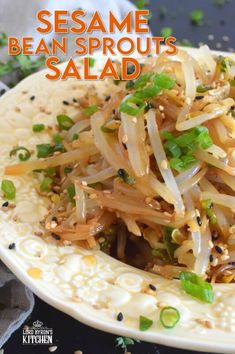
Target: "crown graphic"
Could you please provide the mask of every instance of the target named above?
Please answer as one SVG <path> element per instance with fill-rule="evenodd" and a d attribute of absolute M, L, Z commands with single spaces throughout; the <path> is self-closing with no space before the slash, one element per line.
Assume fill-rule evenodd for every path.
<path fill-rule="evenodd" d="M 38 320 L 34 322 L 33 323 L 33 327 L 38 328 L 42 327 L 43 326 L 43 322 L 42 322 Z"/>

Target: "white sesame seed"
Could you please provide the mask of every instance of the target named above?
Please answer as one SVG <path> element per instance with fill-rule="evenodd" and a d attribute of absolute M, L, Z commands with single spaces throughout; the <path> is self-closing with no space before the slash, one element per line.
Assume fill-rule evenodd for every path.
<path fill-rule="evenodd" d="M 210 248 L 212 249 L 214 246 L 213 242 L 210 240 L 208 242 Z"/>
<path fill-rule="evenodd" d="M 231 257 L 229 256 L 224 254 L 224 255 L 221 256 L 221 260 L 224 261 L 229 259 Z"/>
<path fill-rule="evenodd" d="M 161 112 L 162 118 L 165 119 L 165 113 L 163 112 Z"/>
<path fill-rule="evenodd" d="M 163 170 L 167 170 L 168 168 L 168 162 L 166 160 L 162 160 L 161 163 L 161 167 Z"/>
<path fill-rule="evenodd" d="M 58 347 L 56 346 L 52 346 L 48 348 L 49 352 L 55 352 L 56 351 Z"/>
<path fill-rule="evenodd" d="M 211 262 L 211 265 L 214 267 L 218 265 L 218 258 L 214 258 L 213 262 Z"/>
<path fill-rule="evenodd" d="M 161 112 L 164 111 L 164 106 L 160 105 L 159 104 L 159 109 Z"/>
<path fill-rule="evenodd" d="M 92 199 L 96 199 L 97 198 L 97 194 L 93 193 L 91 194 L 90 194 L 89 198 Z"/>
<path fill-rule="evenodd" d="M 69 246 L 73 243 L 71 241 L 65 240 L 64 239 L 63 243 L 65 246 Z"/>
<path fill-rule="evenodd" d="M 222 40 L 225 42 L 229 42 L 230 39 L 229 36 L 225 35 L 222 37 Z"/>
<path fill-rule="evenodd" d="M 232 234 L 234 234 L 235 232 L 235 225 L 232 225 L 229 229 L 229 233 Z"/>
<path fill-rule="evenodd" d="M 187 105 L 188 103 L 188 105 L 191 104 L 191 100 L 192 101 L 190 97 L 186 97 L 185 101 Z"/>
<path fill-rule="evenodd" d="M 83 186 L 87 186 L 89 184 L 87 182 L 83 180 L 82 182 L 81 182 Z"/>
<path fill-rule="evenodd" d="M 208 40 L 213 41 L 215 37 L 214 36 L 213 34 L 209 34 L 208 36 Z"/>
<path fill-rule="evenodd" d="M 50 227 L 51 225 L 52 230 L 53 229 L 57 227 L 57 223 L 54 221 L 52 221 Z"/>
<path fill-rule="evenodd" d="M 132 120 L 133 123 L 137 123 L 137 118 L 135 117 L 133 117 Z"/>
<path fill-rule="evenodd" d="M 152 198 L 150 197 L 146 197 L 145 199 L 145 203 L 148 204 L 150 204 L 152 200 Z"/>
<path fill-rule="evenodd" d="M 222 46 L 223 45 L 219 42 L 218 41 L 215 45 L 217 49 L 220 49 Z"/>
<path fill-rule="evenodd" d="M 126 144 L 128 141 L 128 136 L 125 134 L 122 139 L 122 143 Z"/>

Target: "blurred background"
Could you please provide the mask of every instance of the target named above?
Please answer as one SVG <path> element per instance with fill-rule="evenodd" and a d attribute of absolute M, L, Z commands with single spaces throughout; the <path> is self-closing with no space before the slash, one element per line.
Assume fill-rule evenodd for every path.
<path fill-rule="evenodd" d="M 223 50 L 231 52 L 235 52 L 235 37 L 234 28 L 235 6 L 235 0 L 151 0 L 147 1 L 143 0 L 131 0 L 139 9 L 146 8 L 151 10 L 150 26 L 153 34 L 157 36 L 162 35 L 166 37 L 173 34 L 177 39 L 180 45 L 196 47 L 202 43 L 207 43 L 211 49 Z M 43 322 L 49 327 L 53 327 L 55 343 L 58 347 L 55 354 L 72 354 L 76 351 L 80 350 L 84 354 L 117 354 L 125 352 L 135 354 L 188 354 L 191 352 L 167 347 L 171 343 L 166 343 L 166 346 L 155 345 L 146 343 L 139 343 L 123 338 L 121 342 L 125 345 L 117 347 L 117 336 L 101 332 L 86 326 L 74 320 L 70 317 L 54 309 L 36 298 L 36 305 L 32 314 L 26 323 L 30 325 L 34 321 L 38 319 Z M 9 354 L 16 353 L 17 347 L 17 354 L 47 354 L 49 349 L 45 346 L 22 346 L 22 327 L 14 334 L 4 347 L 4 354 Z M 0 80 L 3 79 L 7 68 L 3 69 L 3 65 L 0 57 Z M 28 62 L 26 73 L 27 75 L 37 69 Z M 97 0 L 97 10 L 99 1 Z"/>

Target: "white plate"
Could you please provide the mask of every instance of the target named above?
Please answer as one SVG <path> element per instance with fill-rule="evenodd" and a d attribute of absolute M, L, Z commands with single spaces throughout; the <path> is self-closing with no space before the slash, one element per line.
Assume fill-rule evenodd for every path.
<path fill-rule="evenodd" d="M 234 285 L 215 284 L 215 302 L 211 305 L 201 303 L 184 294 L 178 281 L 170 281 L 125 265 L 98 251 L 87 251 L 75 246 L 59 246 L 55 240 L 44 240 L 33 233 L 39 230 L 38 223 L 46 212 L 46 204 L 42 197 L 38 197 L 35 191 L 35 181 L 28 176 L 13 178 L 17 189 L 16 208 L 6 212 L 0 211 L 0 258 L 32 291 L 49 304 L 66 313 L 80 321 L 98 329 L 121 335 L 175 347 L 210 352 L 234 353 L 235 339 L 235 290 Z M 0 174 L 2 179 L 3 167 L 10 162 L 8 155 L 13 146 L 19 144 L 32 149 L 37 143 L 48 142 L 49 137 L 44 134 L 31 134 L 32 124 L 39 123 L 53 124 L 56 115 L 64 112 L 73 117 L 76 115 L 76 108 L 63 105 L 62 100 L 71 102 L 72 98 L 83 94 L 86 87 L 81 83 L 73 80 L 50 82 L 46 80 L 43 73 L 38 73 L 23 81 L 15 88 L 3 96 L 0 101 Z M 160 307 L 165 305 L 174 306 L 181 312 L 181 320 L 173 330 L 164 329 L 159 322 Z M 154 325 L 146 332 L 138 331 L 139 315 L 154 319 Z M 209 320 L 215 325 L 211 330 L 200 324 L 197 320 Z M 120 311 L 124 314 L 124 321 L 118 322 L 115 318 Z M 106 89 L 102 83 L 97 83 L 100 94 Z M 149 290 L 149 284 L 155 284 L 157 292 Z M 13 250 L 8 249 L 9 244 L 14 242 L 17 247 Z M 197 55 L 197 49 L 188 49 L 193 55 Z M 35 96 L 35 100 L 30 100 L 30 96 Z M 98 66 L 101 59 L 97 59 Z"/>

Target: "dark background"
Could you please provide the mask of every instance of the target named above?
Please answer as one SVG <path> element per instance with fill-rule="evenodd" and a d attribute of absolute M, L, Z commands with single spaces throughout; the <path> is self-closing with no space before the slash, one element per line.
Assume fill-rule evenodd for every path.
<path fill-rule="evenodd" d="M 165 27 L 172 27 L 174 37 L 180 42 L 187 40 L 191 42 L 193 46 L 198 46 L 200 42 L 206 43 L 213 49 L 219 49 L 223 50 L 234 51 L 235 45 L 234 27 L 235 17 L 235 0 L 152 0 L 147 6 L 152 12 L 152 17 L 150 21 L 151 28 L 154 35 L 160 35 L 161 29 Z M 35 320 L 39 320 L 43 322 L 45 326 L 53 328 L 54 334 L 54 341 L 58 348 L 55 353 L 58 354 L 73 354 L 75 350 L 81 350 L 85 354 L 116 354 L 124 352 L 120 349 L 115 348 L 115 342 L 116 336 L 98 331 L 88 327 L 49 306 L 36 297 L 36 304 L 33 312 L 26 324 L 31 325 Z M 40 354 L 49 353 L 48 346 L 39 345 L 35 346 L 22 346 L 22 328 L 20 328 L 4 346 L 4 354 Z M 186 354 L 192 352 L 155 345 L 142 342 L 128 347 L 128 350 L 133 354 Z M 202 25 L 192 25 L 190 18 L 191 10 L 201 9 L 204 14 Z M 212 34 L 215 40 L 210 40 Z"/>

